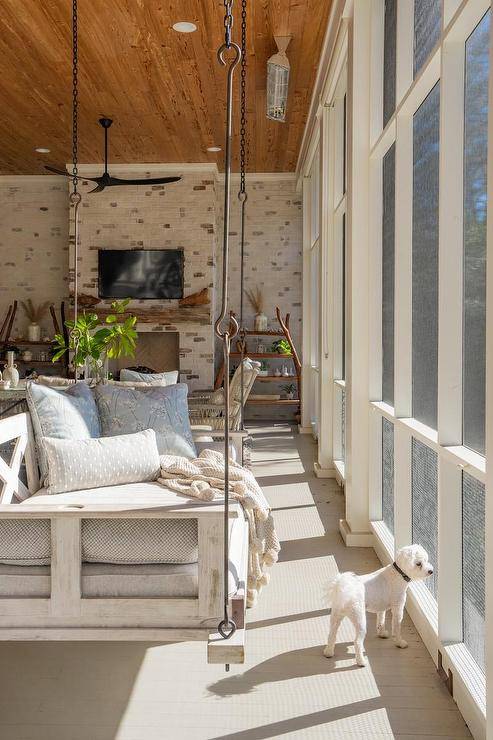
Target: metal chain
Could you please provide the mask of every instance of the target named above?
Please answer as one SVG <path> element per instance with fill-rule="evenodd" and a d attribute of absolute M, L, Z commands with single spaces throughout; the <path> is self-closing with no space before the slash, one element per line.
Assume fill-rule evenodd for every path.
<path fill-rule="evenodd" d="M 222 325 L 228 313 L 228 280 L 230 208 L 231 148 L 233 108 L 233 79 L 234 71 L 241 58 L 241 48 L 231 40 L 231 29 L 233 24 L 232 11 L 233 1 L 224 2 L 226 12 L 224 23 L 226 31 L 224 44 L 218 49 L 217 56 L 220 64 L 228 67 L 227 81 L 224 192 L 222 271 L 222 292 L 220 313 L 214 324 L 215 334 L 222 341 L 224 364 L 224 510 L 223 525 L 223 598 L 224 616 L 218 626 L 218 632 L 224 639 L 228 639 L 236 632 L 236 624 L 230 615 L 228 591 L 229 553 L 229 450 L 230 428 L 229 365 L 231 341 L 238 332 L 239 326 L 234 314 L 230 313 L 228 326 L 222 329 Z M 227 61 L 224 52 L 232 48 L 236 55 Z M 227 671 L 230 665 L 226 664 Z"/>
<path fill-rule="evenodd" d="M 246 88 L 247 72 L 247 0 L 242 0 L 241 27 L 241 54 L 240 97 L 240 183 L 238 198 L 241 204 L 240 249 L 240 325 L 241 329 L 240 360 L 240 419 L 241 429 L 244 430 L 244 411 L 245 399 L 244 376 L 245 340 L 244 323 L 244 265 L 246 204 L 247 200 L 246 183 L 247 139 Z"/>
<path fill-rule="evenodd" d="M 73 0 L 72 7 L 72 146 L 73 178 L 72 182 L 73 186 L 73 192 L 77 194 L 78 156 L 78 11 L 77 0 Z"/>
<path fill-rule="evenodd" d="M 224 18 L 225 38 L 225 44 L 228 49 L 231 47 L 231 38 L 233 23 L 233 0 L 224 0 L 224 4 L 225 14 Z"/>
<path fill-rule="evenodd" d="M 246 36 L 247 22 L 247 0 L 242 0 L 241 27 L 241 50 L 242 54 L 241 61 L 240 90 L 240 193 L 246 193 L 246 165 L 247 153 L 246 149 L 247 145 L 247 133 L 246 128 L 247 124 L 246 111 L 246 86 L 247 64 Z"/>
<path fill-rule="evenodd" d="M 74 321 L 77 322 L 78 314 L 78 258 L 79 236 L 79 207 L 81 200 L 81 195 L 78 191 L 77 187 L 78 177 L 78 9 L 77 0 L 72 0 L 72 164 L 72 192 L 70 195 L 70 202 L 73 207 L 74 229 L 74 265 L 73 282 L 74 304 Z M 74 371 L 77 380 L 77 367 L 75 366 Z"/>

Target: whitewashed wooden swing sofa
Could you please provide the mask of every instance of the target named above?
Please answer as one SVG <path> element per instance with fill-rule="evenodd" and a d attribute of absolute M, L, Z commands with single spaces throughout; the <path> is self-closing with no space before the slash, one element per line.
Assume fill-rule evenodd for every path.
<path fill-rule="evenodd" d="M 244 661 L 244 625 L 248 561 L 248 524 L 239 503 L 229 500 L 229 441 L 235 442 L 240 462 L 243 432 L 230 432 L 229 382 L 224 383 L 224 430 L 207 431 L 208 436 L 224 439 L 226 496 L 219 504 L 182 497 L 156 483 L 141 483 L 48 495 L 40 487 L 30 418 L 26 412 L 0 420 L 0 445 L 15 441 L 11 462 L 0 459 L 0 541 L 15 537 L 28 548 L 27 563 L 0 557 L 0 640 L 135 640 L 158 641 L 208 640 L 208 662 L 231 664 Z M 225 375 L 228 379 L 230 343 L 239 327 L 234 316 L 228 317 L 228 275 L 233 71 L 241 60 L 242 121 L 245 117 L 246 12 L 242 16 L 242 49 L 231 40 L 233 0 L 225 2 L 225 40 L 218 52 L 219 62 L 227 68 L 222 300 L 214 331 L 223 344 Z M 190 522 L 195 523 L 196 562 L 188 560 L 185 569 L 161 560 L 151 566 L 138 561 L 123 565 L 97 557 L 98 545 L 111 543 L 116 524 L 139 522 L 141 527 L 133 528 L 134 542 L 147 547 L 151 539 L 149 527 L 157 521 L 170 524 L 167 531 L 175 541 L 181 540 L 177 527 L 188 528 L 190 546 Z M 74 208 L 74 313 L 77 317 L 77 271 L 78 213 L 81 197 L 77 190 L 77 55 L 73 51 L 73 189 L 70 200 Z M 245 185 L 245 126 L 242 131 L 240 192 L 241 212 L 241 276 L 243 272 L 246 190 Z M 88 558 L 88 531 L 99 531 L 99 541 L 91 540 L 96 551 Z M 73 3 L 73 50 L 77 47 L 77 0 Z M 26 462 L 27 486 L 18 478 L 23 458 Z M 29 546 L 38 547 L 31 566 Z M 243 317 L 243 300 L 241 296 L 240 321 Z M 44 548 L 40 555 L 40 541 Z"/>
<path fill-rule="evenodd" d="M 13 523 L 17 528 L 41 520 L 48 523 L 50 543 L 48 556 L 49 564 L 33 565 L 0 564 L 0 640 L 134 640 L 157 641 L 208 640 L 208 662 L 223 663 L 244 662 L 244 624 L 248 558 L 248 526 L 240 506 L 234 502 L 230 503 L 229 607 L 237 628 L 231 639 L 225 640 L 215 632 L 223 614 L 223 503 L 210 503 L 182 497 L 156 483 L 133 484 L 65 494 L 45 495 L 40 487 L 30 417 L 26 412 L 0 420 L 0 444 L 15 442 L 10 465 L 0 458 L 0 532 Z M 198 562 L 186 565 L 116 565 L 82 562 L 82 534 L 87 520 L 138 520 L 142 521 L 157 520 L 196 521 Z M 240 455 L 243 432 L 230 432 L 232 440 Z M 23 458 L 26 466 L 28 488 L 19 478 Z M 131 595 L 156 591 L 157 583 L 162 595 Z M 209 430 L 207 434 L 219 439 L 223 433 Z M 185 596 L 175 596 L 177 583 Z"/>

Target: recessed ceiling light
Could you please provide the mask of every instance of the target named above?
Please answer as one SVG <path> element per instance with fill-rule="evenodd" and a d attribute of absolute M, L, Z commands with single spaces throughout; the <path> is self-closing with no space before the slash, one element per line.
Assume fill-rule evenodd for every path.
<path fill-rule="evenodd" d="M 217 146 L 210 146 L 212 147 L 207 147 L 207 151 L 210 152 L 215 152 L 213 153 L 219 152 L 221 151 L 221 147 Z"/>
<path fill-rule="evenodd" d="M 182 33 L 191 33 L 197 30 L 197 26 L 193 23 L 184 21 L 182 22 L 178 22 L 173 24 L 172 28 L 176 31 Z"/>
<path fill-rule="evenodd" d="M 43 154 L 50 153 L 51 150 L 48 148 L 42 147 L 38 147 L 34 150 L 37 152 Z"/>

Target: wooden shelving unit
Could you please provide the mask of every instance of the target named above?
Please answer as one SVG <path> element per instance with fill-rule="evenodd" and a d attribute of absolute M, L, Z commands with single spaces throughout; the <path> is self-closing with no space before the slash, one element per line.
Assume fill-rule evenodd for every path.
<path fill-rule="evenodd" d="M 290 314 L 288 313 L 283 320 L 279 307 L 276 307 L 276 315 L 280 326 L 280 330 L 269 330 L 261 332 L 253 330 L 240 330 L 239 341 L 245 344 L 245 352 L 235 351 L 230 353 L 230 357 L 238 357 L 247 356 L 252 359 L 279 360 L 289 360 L 294 364 L 295 374 L 289 376 L 277 375 L 257 376 L 256 382 L 281 382 L 285 384 L 294 383 L 298 388 L 298 398 L 292 399 L 272 399 L 250 398 L 245 402 L 249 405 L 266 406 L 300 406 L 301 400 L 301 363 L 289 329 Z M 290 354 L 267 352 L 261 353 L 249 351 L 245 337 L 255 337 L 267 336 L 287 339 L 291 349 Z M 218 372 L 215 383 L 215 390 L 223 385 L 224 378 L 224 366 L 222 365 Z"/>

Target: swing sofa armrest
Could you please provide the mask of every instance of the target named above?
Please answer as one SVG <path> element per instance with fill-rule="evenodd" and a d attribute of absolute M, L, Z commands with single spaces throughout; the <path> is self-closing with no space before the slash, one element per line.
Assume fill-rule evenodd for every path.
<path fill-rule="evenodd" d="M 192 420 L 191 430 L 195 443 L 206 443 L 212 440 L 215 442 L 222 442 L 224 439 L 224 429 L 215 429 L 211 426 L 207 424 L 194 424 Z M 236 461 L 243 465 L 243 445 L 244 439 L 248 437 L 248 432 L 244 431 L 229 431 L 230 444 L 234 447 Z"/>

